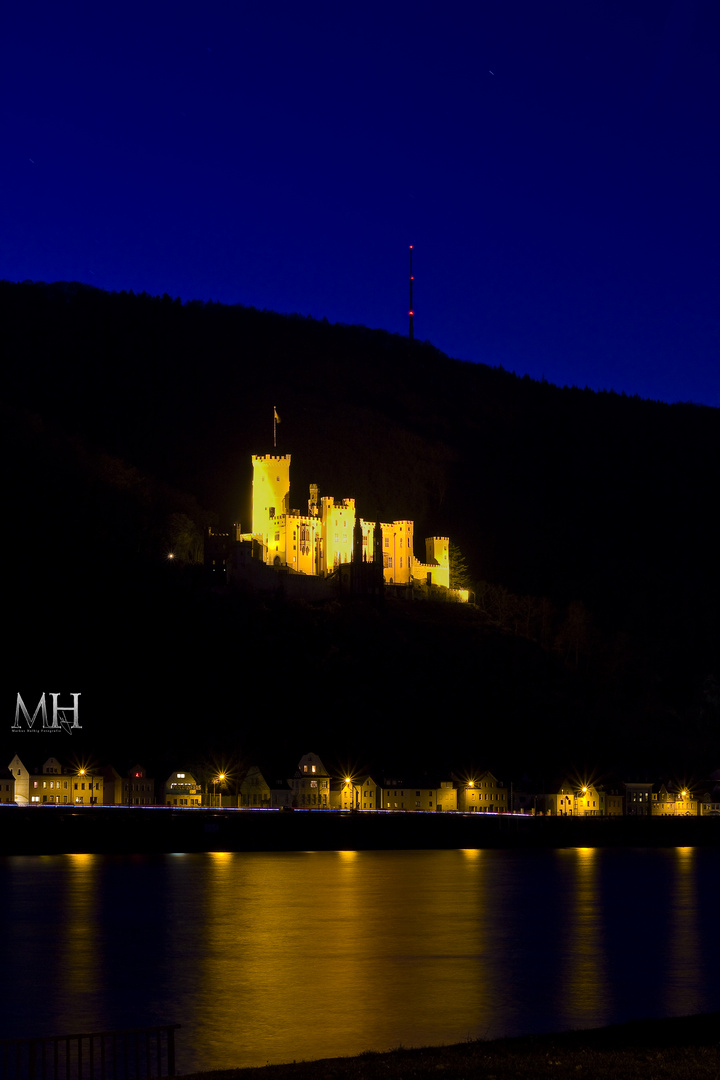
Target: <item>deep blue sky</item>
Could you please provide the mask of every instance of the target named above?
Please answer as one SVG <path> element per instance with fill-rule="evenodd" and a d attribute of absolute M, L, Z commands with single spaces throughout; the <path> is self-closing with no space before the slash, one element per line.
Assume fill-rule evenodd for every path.
<path fill-rule="evenodd" d="M 720 15 L 718 0 L 481 0 L 290 3 L 285 0 L 53 4 L 27 0 L 5 8 L 0 32 L 2 195 L 0 202 L 0 278 L 80 281 L 103 287 L 241 303 L 407 333 L 408 244 L 415 245 L 415 335 L 460 359 L 481 361 L 556 382 L 719 406 Z"/>

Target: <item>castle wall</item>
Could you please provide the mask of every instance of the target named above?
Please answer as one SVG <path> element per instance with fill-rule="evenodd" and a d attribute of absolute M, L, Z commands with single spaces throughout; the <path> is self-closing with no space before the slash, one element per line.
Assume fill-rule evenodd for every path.
<path fill-rule="evenodd" d="M 316 575 L 318 571 L 318 542 L 321 538 L 322 534 L 320 519 L 314 516 L 292 514 L 285 517 L 284 522 L 286 541 L 285 551 L 287 565 L 293 569 L 307 575 Z"/>
<path fill-rule="evenodd" d="M 355 499 L 344 499 L 336 505 L 333 497 L 326 497 L 321 498 L 321 521 L 323 545 L 322 560 L 319 568 L 320 572 L 331 572 L 338 564 L 352 562 L 353 536 L 355 524 Z"/>

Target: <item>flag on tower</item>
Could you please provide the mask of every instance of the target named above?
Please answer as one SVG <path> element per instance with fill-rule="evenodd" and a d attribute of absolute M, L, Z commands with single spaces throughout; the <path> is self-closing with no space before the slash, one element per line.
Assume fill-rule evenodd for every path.
<path fill-rule="evenodd" d="M 282 421 L 281 420 L 277 411 L 276 407 L 274 407 L 274 419 L 276 423 L 280 423 Z"/>

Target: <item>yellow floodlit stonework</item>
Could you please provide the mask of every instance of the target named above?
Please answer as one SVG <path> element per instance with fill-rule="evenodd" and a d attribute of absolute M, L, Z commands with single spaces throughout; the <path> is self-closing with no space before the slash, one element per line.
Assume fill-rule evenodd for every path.
<path fill-rule="evenodd" d="M 437 586 L 449 589 L 449 538 L 432 537 L 425 540 L 425 563 L 415 558 L 413 521 L 404 519 L 379 523 L 365 520 L 357 515 L 354 498 L 335 499 L 331 496 L 319 496 L 318 485 L 310 485 L 307 512 L 290 508 L 290 474 L 291 454 L 279 456 L 253 456 L 252 531 L 251 538 L 262 545 L 263 561 L 268 565 L 282 567 L 307 575 L 325 577 L 341 566 L 354 562 L 382 563 L 384 581 L 389 584 Z"/>

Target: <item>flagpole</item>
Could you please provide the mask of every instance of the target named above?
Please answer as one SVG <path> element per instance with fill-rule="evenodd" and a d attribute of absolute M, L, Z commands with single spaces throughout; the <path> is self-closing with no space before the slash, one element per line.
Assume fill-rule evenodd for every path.
<path fill-rule="evenodd" d="M 277 411 L 274 406 L 273 425 L 273 445 L 276 449 L 276 442 L 277 420 Z"/>

